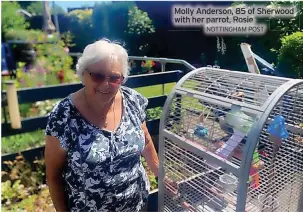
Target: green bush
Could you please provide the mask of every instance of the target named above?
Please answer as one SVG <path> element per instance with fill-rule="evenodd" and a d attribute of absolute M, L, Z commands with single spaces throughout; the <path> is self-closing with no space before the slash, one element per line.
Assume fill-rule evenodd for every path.
<path fill-rule="evenodd" d="M 55 211 L 51 200 L 49 191 L 47 186 L 43 184 L 45 180 L 45 163 L 43 158 L 35 160 L 32 164 L 25 160 L 22 155 L 18 155 L 14 161 L 4 161 L 3 163 L 8 166 L 8 171 L 2 171 L 1 187 L 2 193 L 1 198 L 2 206 L 1 211 Z"/>
<path fill-rule="evenodd" d="M 157 108 L 152 108 L 147 110 L 146 113 L 147 119 L 150 120 L 160 119 L 162 114 L 162 107 L 155 107 Z"/>
<path fill-rule="evenodd" d="M 29 43 L 32 42 L 39 42 L 37 41 L 43 42 L 46 37 L 46 36 L 42 31 L 38 30 L 18 29 L 8 29 L 6 35 L 6 39 L 9 40 L 14 40 L 25 41 Z"/>
<path fill-rule="evenodd" d="M 43 1 L 34 1 L 30 3 L 25 9 L 30 13 L 34 15 L 39 15 L 43 16 Z M 66 13 L 63 8 L 59 6 L 56 3 L 55 5 L 55 9 L 57 14 L 64 14 Z M 50 2 L 50 12 L 53 16 L 54 12 L 53 5 Z"/>
<path fill-rule="evenodd" d="M 153 33 L 155 32 L 155 28 L 152 22 L 147 13 L 141 10 L 136 6 L 135 6 L 131 8 L 128 13 L 128 26 L 127 33 L 132 34 L 136 34 L 138 35 L 146 33 Z"/>
<path fill-rule="evenodd" d="M 279 49 L 278 60 L 278 64 L 277 62 L 278 68 L 279 70 L 289 76 L 297 77 L 298 78 L 302 78 L 303 76 L 303 32 L 294 32 L 296 33 L 282 37 L 281 41 L 282 43 L 281 48 Z"/>
<path fill-rule="evenodd" d="M 29 25 L 22 14 L 18 14 L 18 10 L 21 9 L 20 5 L 16 2 L 3 1 L 1 5 L 1 17 L 2 23 L 1 27 L 3 35 L 6 36 L 7 31 L 12 30 L 22 29 L 26 29 Z"/>
<path fill-rule="evenodd" d="M 141 10 L 137 7 L 135 2 L 129 1 L 127 2 L 101 2 L 95 5 L 93 10 L 92 19 L 92 24 L 93 28 L 96 38 L 106 37 L 112 40 L 117 40 L 120 42 L 125 44 L 125 46 L 130 54 L 138 55 L 143 55 L 150 47 L 147 42 L 148 38 L 151 34 L 155 32 L 155 28 L 152 21 L 149 17 L 147 13 Z"/>
<path fill-rule="evenodd" d="M 1 153 L 4 154 L 16 153 L 19 152 L 34 148 L 40 147 L 44 145 L 45 143 L 45 137 L 44 130 L 41 130 L 33 132 L 27 133 L 5 137 L 3 137 L 1 142 L 2 144 Z"/>
<path fill-rule="evenodd" d="M 88 9 L 84 10 L 74 10 L 68 13 L 67 18 L 68 16 L 69 22 L 69 26 L 68 28 L 70 32 L 73 36 L 73 42 L 77 45 L 75 45 L 78 50 L 77 51 L 81 50 L 82 51 L 85 47 L 87 45 L 95 40 L 96 38 L 95 34 L 93 30 L 92 14 L 93 10 L 91 9 Z"/>

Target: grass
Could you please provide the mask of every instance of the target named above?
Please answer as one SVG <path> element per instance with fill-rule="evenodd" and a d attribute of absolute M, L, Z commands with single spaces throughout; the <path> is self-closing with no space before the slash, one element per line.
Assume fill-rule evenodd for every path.
<path fill-rule="evenodd" d="M 149 86 L 137 88 L 134 89 L 143 95 L 148 98 L 151 97 L 163 95 L 162 92 L 162 85 L 152 85 L 154 86 Z M 168 84 L 164 84 L 164 94 L 169 94 L 172 90 L 176 83 L 166 83 Z"/>
<path fill-rule="evenodd" d="M 148 86 L 139 88 L 136 88 L 134 89 L 143 95 L 148 98 L 151 97 L 158 96 L 162 95 L 162 85 L 156 85 L 152 86 Z M 183 96 L 181 102 L 183 108 L 194 108 L 198 110 L 205 110 L 205 107 L 200 103 L 198 99 L 188 96 Z M 164 91 L 165 95 L 168 95 L 172 90 L 176 83 L 167 83 L 169 84 L 165 84 Z M 186 83 L 185 83 L 183 87 L 191 89 L 196 86 L 198 86 L 198 84 L 196 81 L 190 80 Z"/>

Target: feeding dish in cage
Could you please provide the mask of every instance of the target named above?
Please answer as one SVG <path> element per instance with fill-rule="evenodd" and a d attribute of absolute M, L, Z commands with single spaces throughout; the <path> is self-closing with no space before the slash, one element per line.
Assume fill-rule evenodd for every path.
<path fill-rule="evenodd" d="M 193 129 L 189 129 L 188 132 L 188 139 L 194 140 L 194 136 L 195 130 Z"/>
<path fill-rule="evenodd" d="M 259 208 L 259 210 L 263 212 L 274 211 L 279 207 L 279 203 L 278 200 L 271 195 L 262 194 L 258 196 Z"/>
<path fill-rule="evenodd" d="M 236 189 L 237 185 L 237 181 L 238 181 L 236 177 L 230 174 L 224 174 L 219 177 L 219 182 L 222 187 L 222 191 L 224 192 L 231 193 L 229 192 L 234 192 Z"/>

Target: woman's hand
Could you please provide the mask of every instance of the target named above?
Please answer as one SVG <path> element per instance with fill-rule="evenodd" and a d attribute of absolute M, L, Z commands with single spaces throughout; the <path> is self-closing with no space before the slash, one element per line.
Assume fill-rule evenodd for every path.
<path fill-rule="evenodd" d="M 159 160 L 153 142 L 149 133 L 145 121 L 142 125 L 142 128 L 144 132 L 145 136 L 145 147 L 142 154 L 147 162 L 150 168 L 156 177 L 158 177 L 159 167 Z M 164 179 L 164 185 L 169 196 L 174 199 L 179 199 L 180 197 L 179 190 L 179 186 L 176 182 L 169 178 L 169 177 L 165 176 Z M 196 211 L 194 207 L 189 204 L 185 201 L 182 200 L 180 203 L 182 208 L 194 212 Z"/>
<path fill-rule="evenodd" d="M 45 152 L 46 174 L 47 183 L 49 188 L 50 193 L 54 206 L 56 209 L 56 211 L 68 211 L 68 208 L 66 196 L 64 190 L 64 184 L 63 180 L 62 173 L 66 160 L 66 154 L 65 150 L 61 148 L 59 141 L 57 138 L 50 136 L 46 136 Z"/>
<path fill-rule="evenodd" d="M 179 187 L 177 183 L 168 177 L 166 175 L 164 178 L 164 185 L 168 193 L 168 195 L 172 197 L 173 198 L 177 197 L 178 195 L 179 190 L 178 192 Z"/>
<path fill-rule="evenodd" d="M 170 177 L 165 176 L 164 179 L 164 185 L 166 189 L 167 194 L 174 200 L 177 201 L 180 206 L 186 210 L 192 212 L 196 212 L 197 210 L 190 204 L 182 198 L 179 192 L 179 187 L 178 183 L 169 178 Z"/>

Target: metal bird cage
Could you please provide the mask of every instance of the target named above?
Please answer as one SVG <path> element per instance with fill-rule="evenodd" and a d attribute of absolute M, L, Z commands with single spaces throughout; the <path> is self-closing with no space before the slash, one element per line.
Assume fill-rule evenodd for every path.
<path fill-rule="evenodd" d="M 211 68 L 201 68 L 193 71 L 184 76 L 177 84 L 165 103 L 160 124 L 160 140 L 159 152 L 160 158 L 159 191 L 159 211 L 205 211 L 209 212 L 218 211 L 226 212 L 233 211 L 246 212 L 257 211 L 267 212 L 276 211 L 303 211 L 303 116 L 303 80 L 282 78 Z"/>

